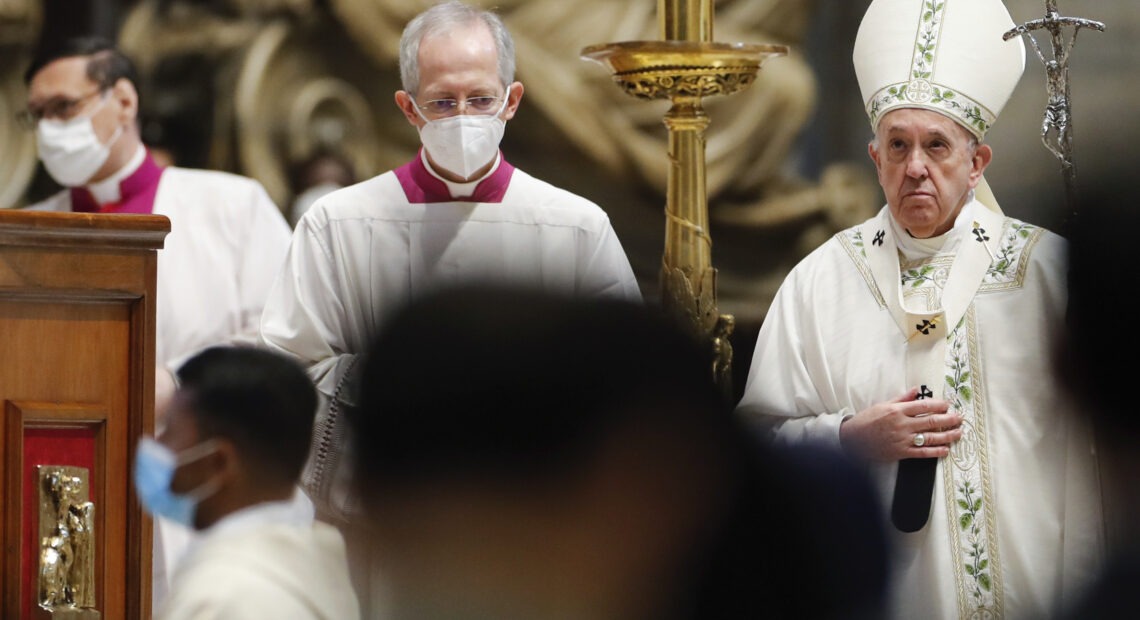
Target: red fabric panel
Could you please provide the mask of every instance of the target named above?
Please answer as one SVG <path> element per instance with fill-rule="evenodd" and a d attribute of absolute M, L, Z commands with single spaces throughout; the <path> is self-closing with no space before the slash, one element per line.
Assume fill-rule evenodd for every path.
<path fill-rule="evenodd" d="M 36 590 L 38 582 L 39 540 L 39 494 L 37 465 L 58 465 L 88 468 L 89 498 L 99 510 L 98 490 L 96 486 L 95 454 L 96 438 L 94 429 L 73 429 L 32 428 L 25 429 L 23 439 L 23 483 L 21 565 L 23 569 L 21 577 L 22 611 L 21 618 L 30 620 L 36 599 Z"/>

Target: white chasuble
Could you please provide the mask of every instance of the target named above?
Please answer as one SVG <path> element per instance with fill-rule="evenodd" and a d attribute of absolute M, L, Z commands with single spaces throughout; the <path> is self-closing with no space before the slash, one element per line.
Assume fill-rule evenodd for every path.
<path fill-rule="evenodd" d="M 906 364 L 907 386 L 919 386 L 918 398 L 941 398 L 950 402 L 951 410 L 963 414 L 963 438 L 951 448 L 951 460 L 940 463 L 942 502 L 947 510 L 952 557 L 956 557 L 955 574 L 960 608 L 1001 617 L 1001 573 L 993 524 L 992 491 L 988 469 L 985 412 L 971 406 L 977 393 L 972 386 L 968 338 L 962 337 L 969 329 L 965 313 L 998 252 L 1001 216 L 986 209 L 971 209 L 967 214 L 974 217 L 965 238 L 956 239 L 954 254 L 939 254 L 900 266 L 901 256 L 887 209 L 861 227 L 862 238 L 872 240 L 864 249 L 874 282 L 906 343 Z"/>
<path fill-rule="evenodd" d="M 776 440 L 789 443 L 818 442 L 839 447 L 839 426 L 846 417 L 922 385 L 929 397 L 945 398 L 964 418 L 964 435 L 938 463 L 928 523 L 915 533 L 902 533 L 887 524 L 892 541 L 891 618 L 1027 618 L 1048 616 L 1076 596 L 1099 568 L 1104 550 L 1099 486 L 1091 437 L 1070 400 L 1054 381 L 1050 357 L 1065 314 L 1065 240 L 1041 228 L 995 213 L 975 202 L 968 205 L 943 248 L 899 253 L 910 240 L 899 240 L 886 207 L 866 223 L 838 233 L 798 264 L 782 284 L 762 325 L 739 410 L 743 415 L 774 416 Z M 879 486 L 885 515 L 893 495 L 897 464 L 868 464 Z"/>

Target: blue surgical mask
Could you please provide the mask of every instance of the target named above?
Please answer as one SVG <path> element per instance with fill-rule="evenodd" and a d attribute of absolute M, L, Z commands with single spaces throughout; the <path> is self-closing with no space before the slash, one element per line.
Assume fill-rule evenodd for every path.
<path fill-rule="evenodd" d="M 194 520 L 199 502 L 217 492 L 222 483 L 217 478 L 209 480 L 187 494 L 176 494 L 169 487 L 178 468 L 207 456 L 218 448 L 215 439 L 208 440 L 177 454 L 164 445 L 149 437 L 143 437 L 138 444 L 134 474 L 135 486 L 144 509 L 153 516 L 166 518 L 188 527 L 194 527 Z"/>

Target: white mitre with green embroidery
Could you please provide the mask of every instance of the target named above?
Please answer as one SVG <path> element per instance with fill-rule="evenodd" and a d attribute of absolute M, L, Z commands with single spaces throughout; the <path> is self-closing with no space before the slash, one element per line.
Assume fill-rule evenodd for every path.
<path fill-rule="evenodd" d="M 985 135 L 1008 100 L 1024 69 L 1026 53 L 1020 36 L 1004 41 L 1003 34 L 1016 26 L 1007 10 L 1000 0 L 874 0 L 864 15 L 854 44 L 853 61 L 862 96 L 873 130 L 883 115 L 895 108 L 923 108 L 939 112 L 955 120 L 980 139 Z"/>

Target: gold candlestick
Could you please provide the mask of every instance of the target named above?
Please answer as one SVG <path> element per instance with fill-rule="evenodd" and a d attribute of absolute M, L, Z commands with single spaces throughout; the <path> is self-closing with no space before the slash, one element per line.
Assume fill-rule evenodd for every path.
<path fill-rule="evenodd" d="M 727 394 L 731 394 L 732 349 L 728 339 L 732 331 L 734 318 L 718 312 L 716 298 L 716 270 L 712 265 L 705 169 L 705 132 L 710 122 L 701 105 L 703 96 L 730 95 L 752 84 L 765 58 L 787 54 L 787 46 L 713 42 L 713 0 L 658 0 L 658 18 L 662 40 L 609 43 L 584 47 L 581 57 L 602 64 L 611 71 L 614 81 L 627 93 L 640 99 L 670 99 L 673 105 L 662 120 L 669 131 L 665 245 L 660 276 L 663 306 L 701 336 L 711 339 L 714 348 L 713 375 Z"/>

